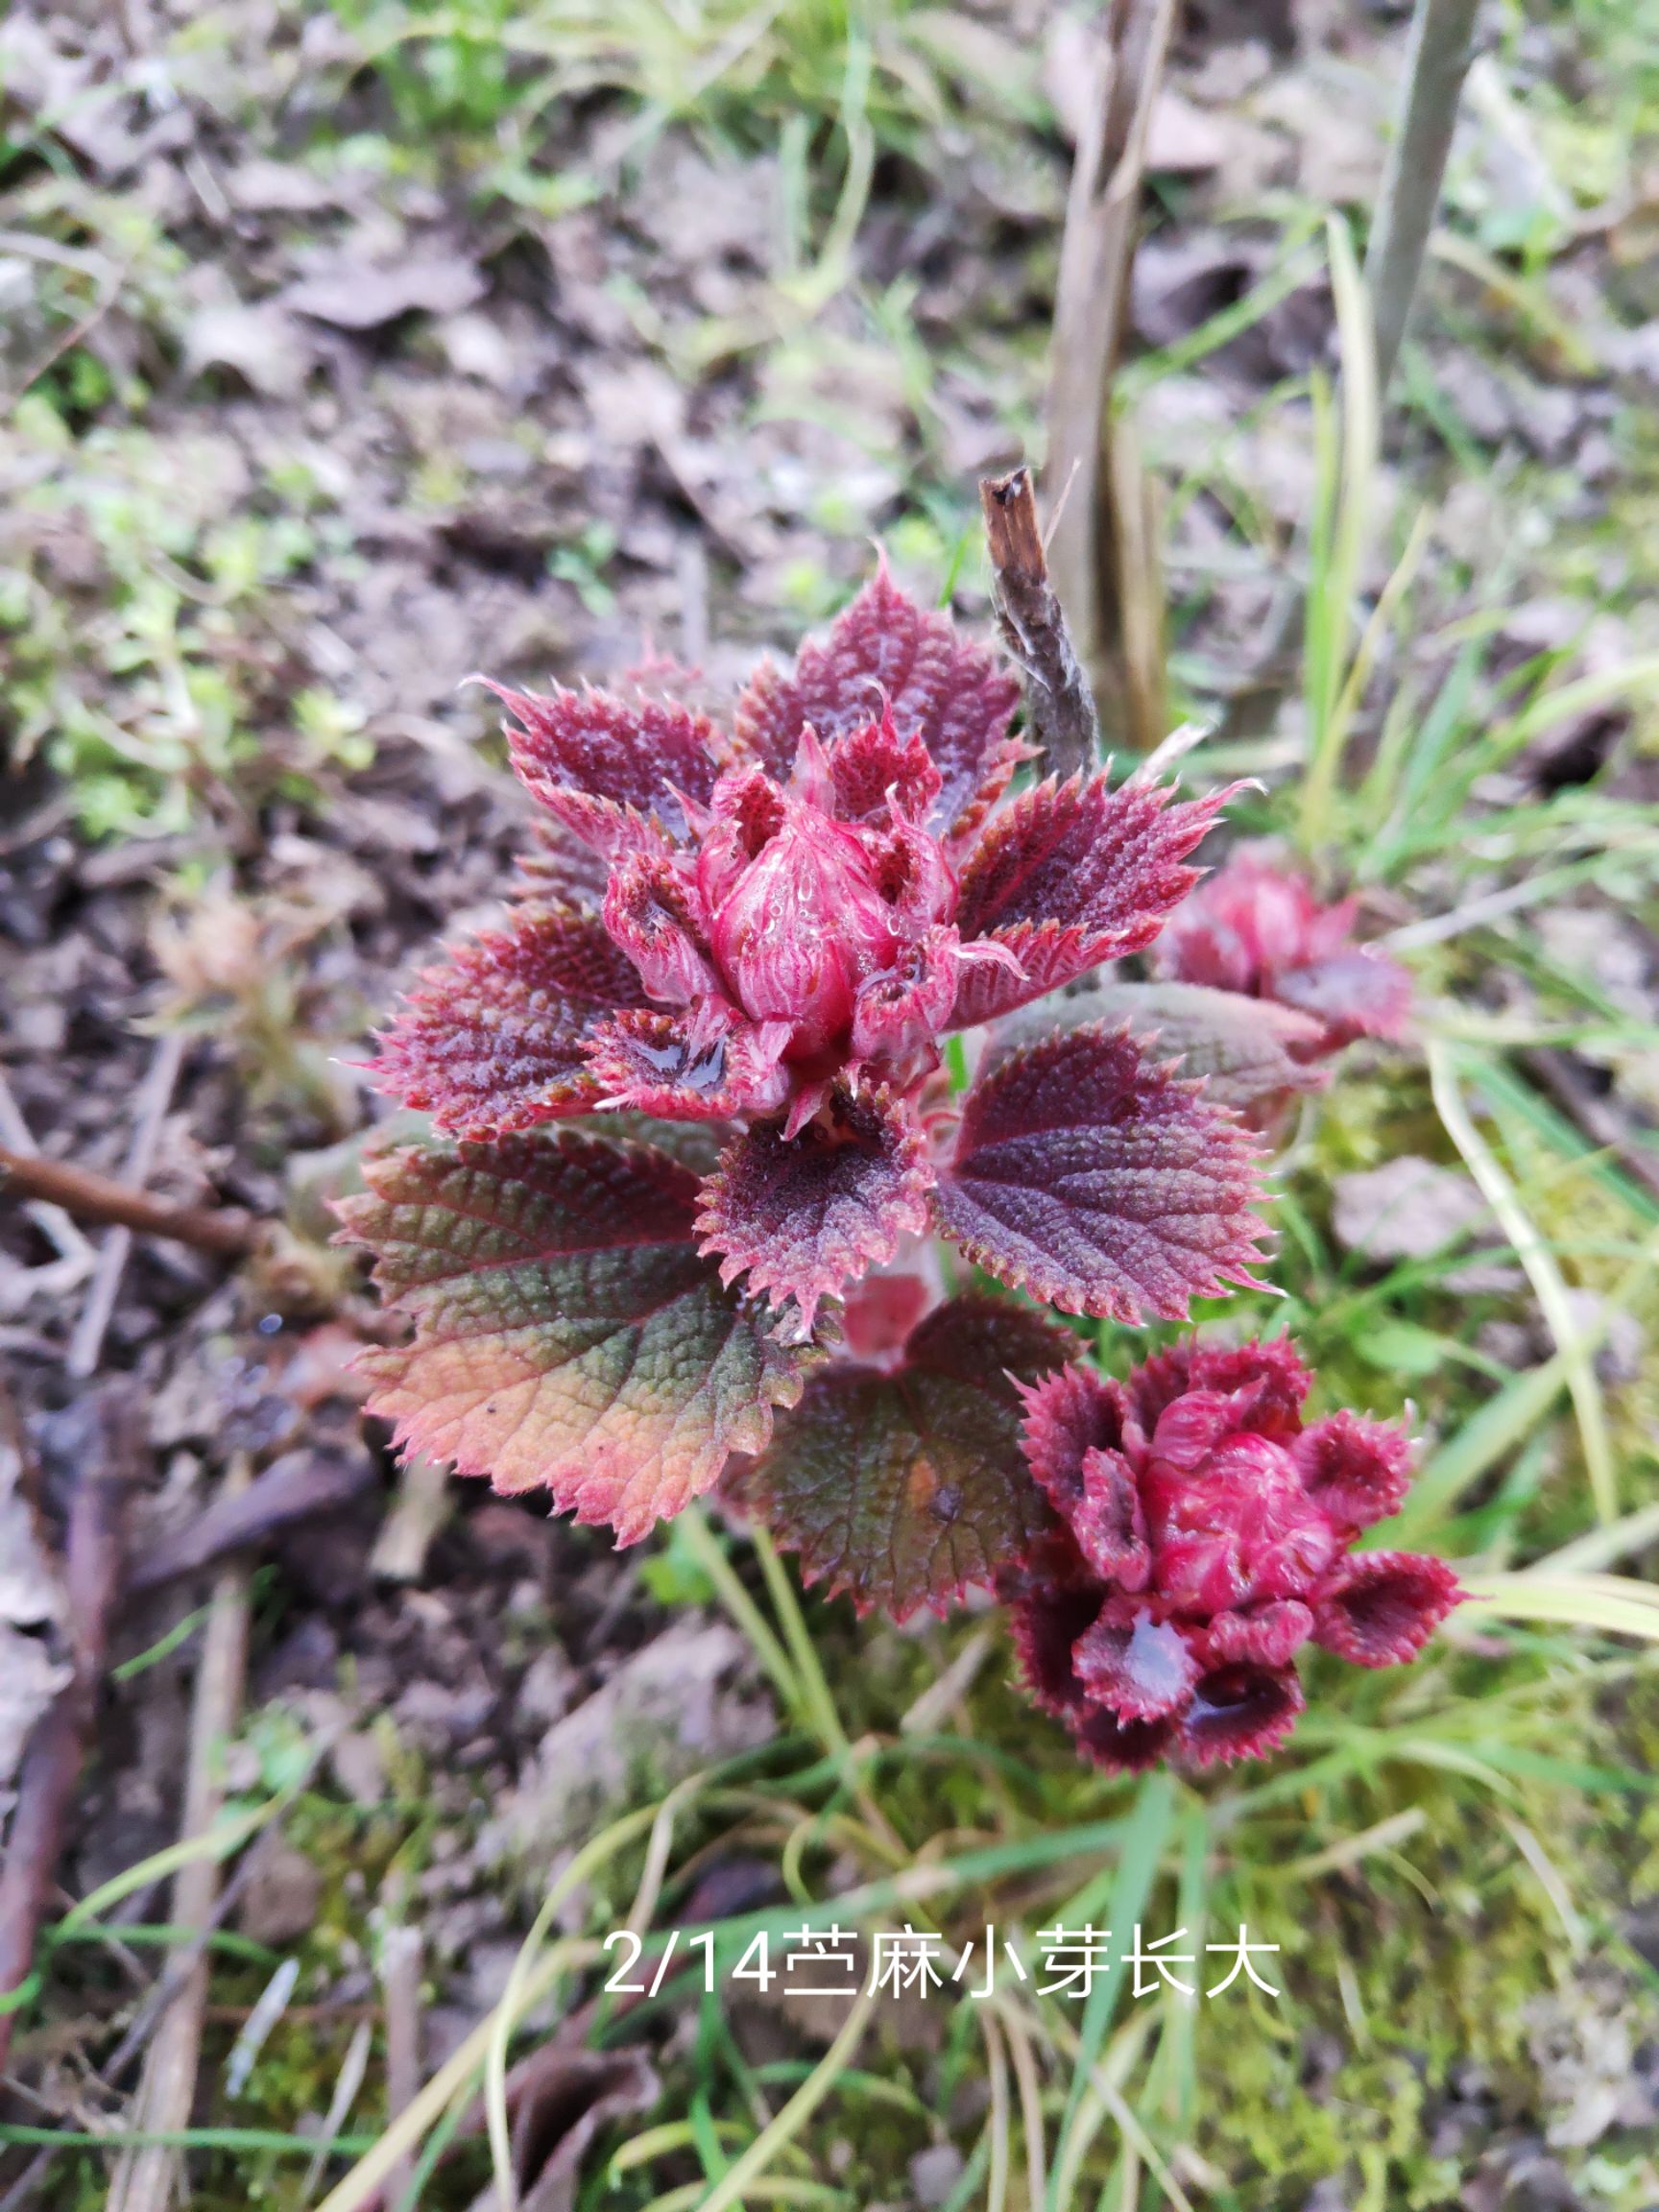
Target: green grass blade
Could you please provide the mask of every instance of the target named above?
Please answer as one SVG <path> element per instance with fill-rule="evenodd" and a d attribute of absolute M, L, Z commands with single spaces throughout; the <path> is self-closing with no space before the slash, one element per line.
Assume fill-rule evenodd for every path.
<path fill-rule="evenodd" d="M 1618 1518 L 1617 1478 L 1600 1389 L 1585 1335 L 1572 1310 L 1567 1287 L 1551 1250 L 1521 1204 L 1513 1187 L 1494 1154 L 1478 1132 L 1462 1097 L 1451 1050 L 1437 1039 L 1427 1045 L 1431 1093 L 1443 1124 L 1520 1260 L 1555 1343 L 1577 1418 L 1586 1467 L 1598 1517 L 1606 1525 Z"/>
<path fill-rule="evenodd" d="M 1115 1871 L 1090 1884 L 1061 1911 L 1058 1923 L 1068 1927 L 1087 1925 L 1102 1902 L 1108 1902 L 1109 1927 L 1118 1933 L 1141 1921 L 1151 1894 L 1175 1818 L 1175 1783 L 1168 1771 L 1157 1771 L 1142 1781 L 1126 1828 Z M 1069 2153 L 1070 2139 L 1112 2020 L 1122 1977 L 1121 1954 L 1115 1947 L 1108 1970 L 1094 1979 L 1084 2009 L 1074 2072 L 1059 2134 L 1048 2195 L 1048 2212 L 1068 2212 L 1060 2192 L 1064 2176 L 1074 2168 Z"/>

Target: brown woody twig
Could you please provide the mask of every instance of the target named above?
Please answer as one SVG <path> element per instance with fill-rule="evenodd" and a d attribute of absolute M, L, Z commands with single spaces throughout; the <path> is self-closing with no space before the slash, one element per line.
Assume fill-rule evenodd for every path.
<path fill-rule="evenodd" d="M 54 1204 L 77 1220 L 124 1226 L 139 1234 L 163 1237 L 211 1254 L 232 1258 L 245 1257 L 256 1248 L 259 1226 L 247 1214 L 236 1209 L 174 1204 L 89 1169 L 43 1157 L 30 1157 L 0 1146 L 0 1194 Z"/>
<path fill-rule="evenodd" d="M 1062 608 L 1050 583 L 1029 469 L 1021 466 L 1005 476 L 981 478 L 979 488 L 999 632 L 1011 655 L 1023 673 L 1031 736 L 1042 748 L 1046 767 L 1064 777 L 1094 764 L 1098 747 L 1098 722 L 1089 684 L 1074 650 Z"/>
<path fill-rule="evenodd" d="M 1147 135 L 1177 13 L 1176 0 L 1111 0 L 1089 108 L 1089 124 L 1077 147 L 1062 241 L 1046 415 L 1046 492 L 1053 517 L 1048 551 L 1056 591 L 1069 615 L 1078 654 L 1100 684 L 1108 740 L 1123 735 L 1146 751 L 1165 733 L 1142 725 L 1157 709 L 1155 674 L 1129 664 L 1156 643 L 1157 621 L 1141 601 L 1161 594 L 1149 527 L 1149 497 L 1132 450 L 1111 421 L 1112 393 L 1127 318 Z"/>
<path fill-rule="evenodd" d="M 249 1636 L 249 1590 L 247 1570 L 233 1566 L 222 1572 L 214 1588 L 196 1682 L 181 1840 L 191 1842 L 205 1837 L 219 1816 L 224 1795 L 220 1763 L 224 1743 L 234 1728 L 242 1708 Z M 187 2127 L 196 2089 L 210 1965 L 204 1950 L 156 2028 L 133 2107 L 136 2128 L 156 2137 L 173 2134 Z M 158 2141 L 137 2150 L 119 2165 L 108 2198 L 109 2212 L 166 2212 L 176 2194 L 179 2167 L 178 2151 Z M 219 1865 L 203 1855 L 184 1864 L 175 1882 L 170 1917 L 175 1926 L 194 1933 L 211 1924 L 220 1887 Z M 244 1455 L 231 1459 L 222 1493 L 231 1499 L 248 1486 L 252 1470 Z"/>
<path fill-rule="evenodd" d="M 103 1239 L 88 1294 L 70 1339 L 65 1363 L 69 1376 L 84 1381 L 96 1371 L 132 1242 L 132 1229 L 119 1224 Z M 140 1190 L 149 1181 L 162 1126 L 183 1063 L 184 1038 L 175 1031 L 159 1041 L 137 1103 L 136 1123 L 123 1168 L 123 1180 Z"/>
<path fill-rule="evenodd" d="M 92 1728 L 123 1553 L 127 1500 L 139 1454 L 136 1399 L 126 1382 L 106 1387 L 91 1408 L 95 1439 L 84 1461 L 71 1503 L 65 1555 L 72 1676 L 36 1725 L 24 1751 L 4 1869 L 0 1874 L 0 1997 L 12 1994 L 28 1983 L 39 1922 L 51 1894 L 67 1817 Z M 0 2013 L 0 2070 L 4 2069 L 17 2014 L 17 2007 Z"/>

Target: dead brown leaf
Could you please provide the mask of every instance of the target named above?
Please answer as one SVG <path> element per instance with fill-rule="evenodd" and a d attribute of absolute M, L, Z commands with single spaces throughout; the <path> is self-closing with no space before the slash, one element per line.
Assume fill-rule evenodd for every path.
<path fill-rule="evenodd" d="M 448 317 L 475 305 L 487 288 L 474 260 L 459 253 L 415 253 L 394 266 L 364 265 L 345 259 L 288 287 L 281 297 L 282 306 L 343 330 L 363 331 L 378 328 L 411 312 Z"/>
<path fill-rule="evenodd" d="M 631 2047 L 599 2053 L 553 2042 L 522 2063 L 508 2080 L 513 2158 L 520 2212 L 570 2212 L 582 2159 L 599 2129 L 613 2120 L 649 2111 L 661 2093 L 660 2081 L 644 2052 Z M 494 2212 L 500 2201 L 493 2186 L 475 2200 L 470 2212 Z"/>

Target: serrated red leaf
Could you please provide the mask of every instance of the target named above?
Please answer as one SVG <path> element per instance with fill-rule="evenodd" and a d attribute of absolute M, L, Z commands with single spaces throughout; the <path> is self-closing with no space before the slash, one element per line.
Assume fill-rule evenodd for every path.
<path fill-rule="evenodd" d="M 1075 1644 L 1093 1625 L 1101 1612 L 1106 1595 L 1098 1583 L 1070 1585 L 1060 1583 L 1009 1602 L 1009 1622 L 1020 1682 L 1038 1708 L 1057 1719 L 1083 1716 L 1089 1706 L 1088 1695 L 1072 1660 Z"/>
<path fill-rule="evenodd" d="M 1219 1669 L 1200 1678 L 1179 1729 L 1178 1742 L 1183 1758 L 1194 1767 L 1232 1763 L 1243 1757 L 1264 1757 L 1286 1739 L 1305 1705 L 1305 1695 L 1294 1669 L 1240 1665 Z"/>
<path fill-rule="evenodd" d="M 1046 1376 L 1023 1393 L 1022 1448 L 1033 1474 L 1058 1511 L 1070 1518 L 1085 1497 L 1084 1464 L 1091 1452 L 1116 1449 L 1122 1443 L 1125 1402 L 1123 1386 L 1079 1360 Z"/>
<path fill-rule="evenodd" d="M 1410 1483 L 1411 1440 L 1404 1426 L 1379 1422 L 1343 1409 L 1305 1430 L 1294 1441 L 1293 1455 L 1306 1491 L 1336 1525 L 1356 1532 L 1398 1512 Z"/>
<path fill-rule="evenodd" d="M 735 709 L 738 737 L 774 776 L 788 774 L 802 730 L 810 725 L 825 743 L 881 719 L 884 699 L 900 737 L 919 733 L 943 781 L 932 815 L 954 835 L 967 834 L 1004 789 L 1025 749 L 1007 733 L 1021 695 L 1018 683 L 988 651 L 959 637 L 945 614 L 920 607 L 894 584 L 883 560 L 878 573 L 835 621 L 825 642 L 803 645 L 792 679 L 763 663 Z"/>
<path fill-rule="evenodd" d="M 977 948 L 997 947 L 1009 956 L 1005 961 L 977 961 L 962 969 L 944 1030 L 959 1030 L 991 1022 L 1049 995 L 1094 965 L 1086 932 L 1052 921 L 1039 923 L 1022 922 L 974 935 L 970 942 Z"/>
<path fill-rule="evenodd" d="M 1051 778 L 1020 794 L 987 828 L 964 867 L 956 920 L 965 941 L 985 936 L 1010 947 L 1031 976 L 1026 989 L 996 973 L 977 980 L 952 1026 L 1012 1010 L 1098 964 L 1143 949 L 1156 936 L 1168 913 L 1196 884 L 1199 872 L 1185 864 L 1230 793 L 1222 791 L 1195 801 L 1175 801 L 1171 787 L 1130 781 L 1114 791 L 1104 775 L 1078 776 L 1059 784 Z"/>
<path fill-rule="evenodd" d="M 1079 1748 L 1097 1768 L 1108 1774 L 1141 1773 L 1153 1768 L 1169 1755 L 1178 1738 L 1173 1721 L 1120 1721 L 1109 1709 L 1093 1707 L 1072 1732 Z"/>
<path fill-rule="evenodd" d="M 865 977 L 854 1002 L 850 1046 L 857 1061 L 879 1059 L 890 1067 L 904 1068 L 908 1055 L 928 1071 L 939 1063 L 935 1038 L 943 1028 L 958 986 L 961 963 L 956 931 L 935 923 L 915 942 L 902 948 L 894 965 Z"/>
<path fill-rule="evenodd" d="M 611 872 L 607 860 L 554 818 L 537 818 L 530 823 L 531 849 L 518 856 L 517 865 L 526 903 L 536 903 L 596 916 L 600 913 Z"/>
<path fill-rule="evenodd" d="M 543 1487 L 581 1522 L 613 1524 L 620 1544 L 631 1543 L 712 1485 L 730 1454 L 762 1452 L 770 1438 L 773 1409 L 798 1398 L 807 1355 L 777 1344 L 751 1305 L 724 1290 L 692 1241 L 696 1177 L 666 1155 L 565 1132 L 385 1154 L 365 1161 L 369 1192 L 339 1204 L 345 1238 L 373 1249 L 382 1294 L 415 1321 L 409 1344 L 367 1350 L 358 1363 L 371 1382 L 370 1409 L 394 1422 L 398 1444 L 514 1493 Z"/>
<path fill-rule="evenodd" d="M 595 919 L 568 911 L 535 906 L 520 912 L 508 931 L 486 933 L 457 950 L 445 965 L 425 971 L 383 1039 L 373 1071 L 376 1089 L 432 1116 L 440 1133 L 481 1138 L 591 1110 L 600 1094 L 584 1062 L 583 1041 L 595 1022 L 612 1008 L 640 1005 L 643 996 L 636 972 Z"/>
<path fill-rule="evenodd" d="M 1352 1555 L 1314 1608 L 1313 1639 L 1323 1647 L 1355 1664 L 1376 1668 L 1401 1663 L 1415 1655 L 1463 1595 L 1452 1566 L 1437 1557 L 1396 1551 L 1379 1551 Z"/>
<path fill-rule="evenodd" d="M 1253 1145 L 1241 1128 L 1199 1097 L 1199 1088 L 1148 1060 L 1126 1031 L 1085 1027 L 1002 1058 L 983 1072 L 967 1097 L 953 1160 L 942 1176 L 935 1200 L 943 1225 L 972 1260 L 1001 1280 L 1063 1310 L 1126 1321 L 1185 1317 L 1191 1300 L 1253 1283 L 1262 1228 L 1250 1210 L 1260 1193 Z"/>
<path fill-rule="evenodd" d="M 1013 1375 L 1025 1382 L 1065 1359 L 1071 1338 L 1035 1312 L 994 1299 L 969 1297 L 939 1306 L 913 1333 L 897 1371 L 838 1363 L 810 1377 L 797 1409 L 780 1420 L 772 1447 L 742 1479 L 742 1494 L 784 1547 L 801 1551 L 805 1578 L 852 1597 L 860 1612 L 880 1603 L 902 1620 L 923 1603 L 941 1611 L 969 1585 L 984 1582 L 1024 1552 L 1048 1522 L 1047 1508 L 1019 1455 L 1020 1400 Z"/>
<path fill-rule="evenodd" d="M 669 1120 L 724 1121 L 750 1111 L 772 1111 L 781 1102 L 782 1083 L 776 1065 L 780 1036 L 730 1014 L 719 1020 L 633 1009 L 595 1024 L 585 1045 L 587 1064 L 607 1110 L 637 1112 Z"/>
<path fill-rule="evenodd" d="M 634 964 L 652 998 L 672 1005 L 685 1005 L 719 990 L 694 884 L 687 881 L 664 853 L 626 854 L 613 870 L 601 911 L 607 930 Z"/>
<path fill-rule="evenodd" d="M 717 1172 L 705 1184 L 697 1221 L 704 1254 L 719 1258 L 724 1283 L 747 1273 L 749 1289 L 780 1303 L 790 1297 L 798 1303 L 801 1334 L 810 1333 L 820 1300 L 839 1295 L 850 1281 L 893 1259 L 902 1236 L 924 1229 L 933 1173 L 922 1126 L 885 1092 L 852 1098 L 838 1094 L 827 1114 L 787 1138 L 780 1121 L 759 1123 L 733 1142 Z"/>
<path fill-rule="evenodd" d="M 519 726 L 508 730 L 511 761 L 522 783 L 571 833 L 610 856 L 650 840 L 653 828 L 677 838 L 687 829 L 681 795 L 702 805 L 710 796 L 721 766 L 719 734 L 706 714 L 638 693 L 631 700 L 590 687 L 576 691 L 560 686 L 544 697 L 490 684 Z"/>
<path fill-rule="evenodd" d="M 1214 1342 L 1199 1337 L 1177 1343 L 1148 1357 L 1131 1375 L 1126 1388 L 1135 1415 L 1147 1436 L 1155 1435 L 1163 1416 L 1185 1393 L 1199 1392 L 1226 1397 L 1233 1427 L 1286 1445 L 1301 1432 L 1301 1409 L 1313 1379 L 1295 1343 L 1287 1337 L 1233 1344 Z"/>
<path fill-rule="evenodd" d="M 918 731 L 901 734 L 888 711 L 878 719 L 853 730 L 830 746 L 827 762 L 839 818 L 852 822 L 878 821 L 886 817 L 890 793 L 902 814 L 912 821 L 924 819 L 942 790 L 942 776 Z"/>
<path fill-rule="evenodd" d="M 1285 1738 L 1303 1703 L 1291 1660 L 1310 1637 L 1355 1662 L 1376 1668 L 1410 1659 L 1462 1595 L 1446 1562 L 1396 1552 L 1352 1555 L 1357 1530 L 1398 1503 L 1407 1482 L 1404 1432 L 1345 1411 L 1303 1429 L 1299 1410 L 1312 1377 L 1291 1342 L 1281 1340 L 1232 1345 L 1188 1341 L 1153 1357 L 1118 1383 L 1079 1363 L 1023 1387 L 1023 1453 L 1057 1520 L 1001 1577 L 1023 1678 L 1037 1702 L 1064 1721 L 1087 1756 L 1108 1767 L 1137 1767 L 1165 1756 L 1194 1767 L 1265 1754 Z"/>
<path fill-rule="evenodd" d="M 1277 1668 L 1286 1666 L 1313 1632 L 1313 1612 L 1300 1598 L 1269 1601 L 1247 1611 L 1227 1611 L 1214 1616 L 1206 1624 L 1190 1626 L 1187 1632 L 1195 1655 L 1207 1671 L 1242 1663 Z"/>
<path fill-rule="evenodd" d="M 1176 1059 L 1183 1076 L 1206 1079 L 1205 1099 L 1247 1114 L 1263 1104 L 1321 1087 L 1329 1076 L 1307 1058 L 1322 1045 L 1325 1031 L 1319 1020 L 1273 1000 L 1249 999 L 1231 992 L 1180 982 L 1122 982 L 1107 979 L 1037 1009 L 998 1032 L 998 1047 L 1013 1046 L 1056 1030 L 1089 1024 L 1128 1025 L 1135 1038 L 1162 1058 Z"/>
<path fill-rule="evenodd" d="M 1128 1599 L 1110 1599 L 1095 1623 L 1076 1645 L 1072 1661 L 1091 1698 L 1108 1708 L 1119 1721 L 1159 1721 L 1186 1711 L 1200 1671 L 1181 1631 L 1171 1623 L 1159 1621 Z"/>

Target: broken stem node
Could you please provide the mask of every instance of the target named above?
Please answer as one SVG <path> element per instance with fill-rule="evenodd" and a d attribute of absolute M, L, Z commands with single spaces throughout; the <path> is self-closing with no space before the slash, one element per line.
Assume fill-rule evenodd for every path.
<path fill-rule="evenodd" d="M 979 485 L 999 630 L 1005 644 L 1023 673 L 1031 735 L 1043 750 L 1046 767 L 1063 776 L 1093 765 L 1098 751 L 1098 725 L 1093 697 L 1050 581 L 1029 469 L 1022 466 L 1004 476 L 982 478 Z"/>

